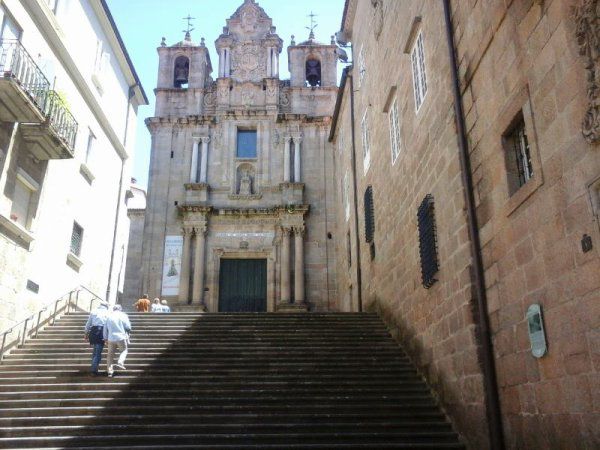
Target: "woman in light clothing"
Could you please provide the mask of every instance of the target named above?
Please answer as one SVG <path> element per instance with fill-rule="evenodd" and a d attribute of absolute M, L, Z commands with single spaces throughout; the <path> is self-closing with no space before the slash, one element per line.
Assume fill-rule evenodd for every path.
<path fill-rule="evenodd" d="M 159 298 L 155 298 L 151 307 L 151 312 L 153 313 L 157 313 L 162 312 L 161 310 L 162 308 L 161 303 Z"/>

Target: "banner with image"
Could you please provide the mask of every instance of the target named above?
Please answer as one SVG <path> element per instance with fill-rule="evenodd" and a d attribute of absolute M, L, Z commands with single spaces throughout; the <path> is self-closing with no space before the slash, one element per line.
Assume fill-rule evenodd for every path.
<path fill-rule="evenodd" d="M 165 241 L 165 246 L 163 266 L 162 285 L 161 296 L 174 296 L 178 295 L 179 291 L 180 278 L 183 241 L 183 236 L 166 236 Z"/>

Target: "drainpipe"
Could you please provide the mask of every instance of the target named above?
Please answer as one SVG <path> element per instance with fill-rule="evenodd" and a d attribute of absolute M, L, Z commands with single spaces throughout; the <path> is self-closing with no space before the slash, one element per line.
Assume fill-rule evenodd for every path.
<path fill-rule="evenodd" d="M 362 295 L 362 282 L 361 259 L 361 252 L 358 215 L 358 201 L 356 167 L 356 153 L 355 130 L 355 115 L 354 94 L 353 75 L 350 67 L 345 69 L 348 77 L 350 80 L 350 102 L 351 124 L 352 174 L 354 199 L 353 203 L 354 209 L 355 238 L 356 244 L 356 256 L 357 278 L 358 311 L 363 312 Z"/>
<path fill-rule="evenodd" d="M 475 286 L 478 308 L 478 326 L 480 335 L 481 357 L 485 395 L 489 437 L 492 450 L 504 450 L 504 440 L 495 365 L 488 313 L 481 245 L 477 220 L 474 196 L 474 191 L 467 138 L 465 119 L 462 102 L 456 54 L 454 46 L 454 32 L 451 19 L 450 0 L 443 0 L 446 33 L 451 67 L 455 114 L 457 128 L 462 182 L 465 193 L 468 226 L 470 237 L 470 247 L 474 268 Z"/>
<path fill-rule="evenodd" d="M 121 159 L 121 167 L 118 192 L 116 203 L 116 210 L 113 231 L 113 235 L 110 260 L 106 294 L 106 301 L 110 302 L 112 275 L 115 256 L 115 250 L 118 228 L 119 217 L 120 213 L 125 163 L 126 159 Z M 128 126 L 130 111 L 131 100 L 135 94 L 134 89 L 137 85 L 129 86 L 124 135 L 123 142 L 124 148 L 127 144 L 128 130 Z"/>

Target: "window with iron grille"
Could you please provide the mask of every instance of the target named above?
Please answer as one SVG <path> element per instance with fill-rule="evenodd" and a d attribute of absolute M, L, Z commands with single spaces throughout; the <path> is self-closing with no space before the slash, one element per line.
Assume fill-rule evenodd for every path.
<path fill-rule="evenodd" d="M 364 203 L 365 225 L 365 238 L 367 243 L 372 243 L 374 240 L 375 223 L 374 214 L 374 208 L 372 187 L 368 186 L 365 192 L 364 197 Z"/>
<path fill-rule="evenodd" d="M 369 245 L 371 259 L 375 259 L 375 247 L 374 236 L 375 228 L 374 207 L 372 187 L 368 186 L 365 192 L 364 197 L 365 228 L 365 237 L 366 241 Z"/>
<path fill-rule="evenodd" d="M 73 223 L 73 228 L 72 232 L 70 249 L 71 253 L 79 257 L 81 253 L 83 234 L 83 228 L 76 222 Z"/>
<path fill-rule="evenodd" d="M 511 196 L 534 176 L 529 144 L 522 112 L 520 112 L 513 123 L 509 130 L 504 136 L 504 140 L 506 155 L 506 163 L 509 189 Z"/>
<path fill-rule="evenodd" d="M 391 146 L 391 150 L 392 166 L 396 161 L 400 152 L 400 147 L 401 143 L 400 138 L 400 127 L 398 113 L 397 100 L 394 101 L 389 113 L 390 136 Z"/>
<path fill-rule="evenodd" d="M 423 200 L 419 207 L 417 216 L 418 220 L 419 242 L 419 248 L 421 265 L 422 281 L 423 286 L 427 289 L 431 287 L 437 280 L 435 276 L 439 269 L 439 265 L 437 249 L 436 227 L 434 209 L 434 200 L 432 195 L 428 194 Z"/>
<path fill-rule="evenodd" d="M 422 32 L 419 32 L 411 53 L 411 59 L 413 75 L 413 86 L 415 101 L 415 106 L 417 113 L 420 108 L 427 92 L 427 84 L 425 66 L 424 49 L 423 36 Z"/>

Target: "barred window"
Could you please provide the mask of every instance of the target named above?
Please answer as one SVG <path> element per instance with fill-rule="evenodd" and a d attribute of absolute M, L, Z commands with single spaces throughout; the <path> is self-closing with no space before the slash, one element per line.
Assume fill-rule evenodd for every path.
<path fill-rule="evenodd" d="M 421 265 L 422 281 L 423 286 L 427 289 L 431 287 L 437 280 L 435 276 L 439 269 L 439 264 L 437 250 L 437 246 L 436 227 L 434 209 L 434 199 L 432 195 L 428 194 L 423 200 L 419 207 L 417 216 L 418 220 L 419 242 L 419 248 Z"/>
<path fill-rule="evenodd" d="M 425 66 L 423 35 L 422 32 L 419 32 L 411 53 L 411 57 L 413 76 L 413 85 L 415 101 L 415 106 L 417 113 L 420 108 L 427 92 L 427 84 Z"/>
<path fill-rule="evenodd" d="M 368 186 L 365 192 L 364 197 L 364 203 L 365 225 L 365 238 L 367 243 L 372 243 L 374 240 L 375 225 L 374 212 L 374 208 L 372 186 Z"/>
<path fill-rule="evenodd" d="M 363 153 L 363 162 L 364 174 L 368 171 L 370 164 L 370 136 L 368 118 L 368 109 L 364 114 L 361 123 L 361 130 Z"/>
<path fill-rule="evenodd" d="M 74 222 L 73 225 L 71 240 L 70 250 L 74 255 L 79 256 L 81 255 L 82 242 L 83 236 L 83 228 L 76 222 Z"/>
<path fill-rule="evenodd" d="M 391 148 L 391 156 L 392 164 L 395 164 L 396 161 L 400 152 L 400 147 L 401 143 L 400 138 L 400 127 L 398 113 L 397 100 L 394 101 L 389 113 L 390 136 Z"/>
<path fill-rule="evenodd" d="M 530 148 L 526 132 L 524 119 L 522 112 L 520 112 L 509 131 L 504 135 L 504 139 L 506 155 L 506 161 L 509 190 L 511 195 L 531 179 L 534 175 L 530 152 Z"/>

